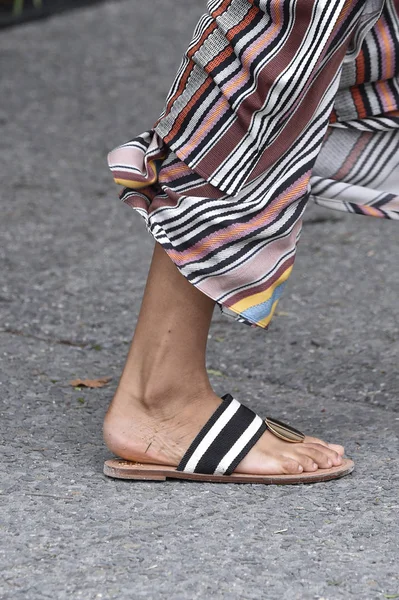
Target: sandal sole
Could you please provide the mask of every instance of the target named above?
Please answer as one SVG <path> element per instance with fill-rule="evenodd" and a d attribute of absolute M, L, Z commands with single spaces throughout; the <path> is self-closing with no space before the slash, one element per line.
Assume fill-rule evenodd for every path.
<path fill-rule="evenodd" d="M 354 469 L 354 462 L 349 459 L 343 459 L 342 465 L 328 469 L 319 469 L 314 472 L 295 475 L 280 475 L 266 476 L 246 474 L 233 474 L 228 476 L 218 475 L 210 475 L 194 473 L 188 473 L 177 471 L 175 467 L 171 467 L 160 465 L 145 464 L 119 459 L 111 459 L 104 462 L 104 474 L 108 477 L 116 479 L 151 481 L 165 481 L 169 479 L 189 481 L 217 483 L 245 483 L 269 485 L 291 485 L 324 482 L 340 478 L 350 474 Z"/>

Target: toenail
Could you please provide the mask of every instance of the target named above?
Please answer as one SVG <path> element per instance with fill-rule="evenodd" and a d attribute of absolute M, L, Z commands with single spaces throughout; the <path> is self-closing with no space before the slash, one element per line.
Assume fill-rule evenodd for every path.
<path fill-rule="evenodd" d="M 315 469 L 319 468 L 317 467 L 319 466 L 315 463 L 312 463 L 312 467 Z"/>
<path fill-rule="evenodd" d="M 329 467 L 331 467 L 333 464 L 331 460 L 329 458 L 327 462 Z"/>
<path fill-rule="evenodd" d="M 303 467 L 300 465 L 298 465 L 298 471 L 301 472 L 303 471 Z"/>

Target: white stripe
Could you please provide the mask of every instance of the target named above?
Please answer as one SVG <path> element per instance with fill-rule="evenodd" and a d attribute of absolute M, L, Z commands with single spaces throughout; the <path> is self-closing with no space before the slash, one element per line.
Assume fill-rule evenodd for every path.
<path fill-rule="evenodd" d="M 240 407 L 240 404 L 237 400 L 233 399 L 230 404 L 212 427 L 198 446 L 189 460 L 184 470 L 186 472 L 193 473 L 198 463 L 211 444 L 234 415 Z"/>
<path fill-rule="evenodd" d="M 230 465 L 235 459 L 252 438 L 260 428 L 263 424 L 263 420 L 257 415 L 255 415 L 254 419 L 244 432 L 232 447 L 228 453 L 222 459 L 216 469 L 214 474 L 224 474 Z"/>

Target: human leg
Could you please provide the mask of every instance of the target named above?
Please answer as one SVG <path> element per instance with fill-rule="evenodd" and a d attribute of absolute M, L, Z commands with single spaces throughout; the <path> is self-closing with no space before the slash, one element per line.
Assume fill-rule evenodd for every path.
<path fill-rule="evenodd" d="M 157 246 L 137 330 L 121 382 L 105 422 L 105 438 L 111 450 L 126 459 L 174 465 L 220 401 L 211 389 L 205 370 L 205 347 L 213 303 L 202 292 L 247 322 L 267 328 L 293 264 L 301 220 L 308 198 L 310 173 L 324 138 L 343 60 L 364 2 L 353 0 L 343 7 L 316 0 L 285 12 L 286 22 L 276 10 L 243 2 L 226 2 L 214 9 L 195 35 L 201 41 L 191 46 L 168 99 L 166 112 L 154 132 L 147 132 L 110 154 L 109 161 L 116 182 L 126 187 L 121 198 L 144 216 L 148 228 L 181 272 Z M 309 438 L 300 444 L 287 444 L 266 431 L 239 466 L 236 471 L 258 473 L 285 473 L 338 464 L 343 449 Z M 295 37 L 275 48 L 271 29 L 276 34 L 292 31 Z M 243 55 L 238 33 L 245 26 L 247 49 Z M 211 35 L 215 26 L 224 39 Z M 161 289 L 162 302 L 156 301 Z M 305 31 L 309 43 L 303 43 Z M 309 72 L 301 71 L 308 64 Z"/>
<path fill-rule="evenodd" d="M 213 392 L 206 372 L 205 357 L 208 332 L 214 306 L 214 302 L 189 283 L 180 273 L 161 247 L 156 245 L 138 322 L 126 364 L 116 393 L 105 419 L 104 438 L 111 451 L 125 459 L 174 466 L 178 464 L 193 439 L 221 402 L 220 398 Z M 267 431 L 238 466 L 236 472 L 260 474 L 279 474 L 311 471 L 341 464 L 342 447 L 330 445 L 313 438 L 306 438 L 303 444 L 292 444 L 282 441 Z"/>

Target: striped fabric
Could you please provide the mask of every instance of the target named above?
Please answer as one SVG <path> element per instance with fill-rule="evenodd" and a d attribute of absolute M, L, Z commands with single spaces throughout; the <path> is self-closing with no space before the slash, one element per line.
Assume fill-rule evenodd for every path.
<path fill-rule="evenodd" d="M 176 470 L 191 473 L 197 473 L 219 475 L 230 475 L 267 429 L 266 423 L 250 409 L 234 399 L 231 395 L 227 394 L 218 408 L 194 440 Z"/>
<path fill-rule="evenodd" d="M 292 270 L 301 229 L 301 218 L 310 197 L 324 207 L 399 220 L 399 0 L 238 0 L 208 0 L 208 12 L 198 24 L 169 95 L 165 108 L 154 128 L 111 152 L 108 160 L 116 182 L 124 187 L 120 198 L 143 215 L 149 231 L 162 246 L 186 278 L 218 303 L 223 311 L 248 324 L 267 328 Z"/>

